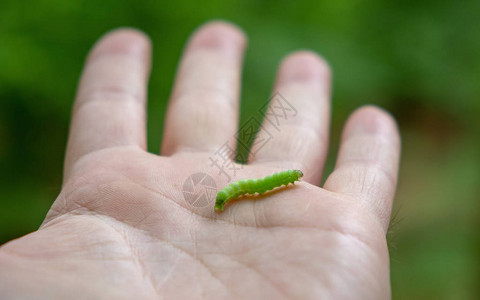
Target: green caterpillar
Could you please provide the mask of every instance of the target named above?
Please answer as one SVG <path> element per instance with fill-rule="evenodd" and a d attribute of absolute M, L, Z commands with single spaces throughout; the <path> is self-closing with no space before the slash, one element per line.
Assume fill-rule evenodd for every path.
<path fill-rule="evenodd" d="M 265 192 L 284 185 L 286 186 L 290 183 L 294 184 L 294 182 L 299 180 L 299 178 L 303 177 L 303 173 L 299 170 L 288 170 L 270 175 L 263 178 L 242 180 L 232 183 L 217 193 L 215 207 L 215 211 L 220 212 L 224 210 L 224 206 L 227 201 L 246 194 L 253 195 L 256 193 L 261 194 Z"/>

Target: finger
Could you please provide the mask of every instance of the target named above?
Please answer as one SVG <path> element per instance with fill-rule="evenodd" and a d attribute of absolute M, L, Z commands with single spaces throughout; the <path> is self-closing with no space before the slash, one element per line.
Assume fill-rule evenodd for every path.
<path fill-rule="evenodd" d="M 325 189 L 336 192 L 351 195 L 366 203 L 372 211 L 385 230 L 387 230 L 390 218 L 391 208 L 396 187 L 400 150 L 400 137 L 395 121 L 390 115 L 382 110 L 372 106 L 368 106 L 359 109 L 350 116 L 344 129 L 339 153 L 334 171 L 328 178 L 324 186 Z"/>
<path fill-rule="evenodd" d="M 80 82 L 74 106 L 67 150 L 65 167 L 67 175 L 73 163 L 81 157 L 89 153 L 102 149 L 118 146 L 134 145 L 145 149 L 146 145 L 145 126 L 145 108 L 147 79 L 150 68 L 150 43 L 148 38 L 141 32 L 131 29 L 114 30 L 99 40 L 89 54 Z"/>
<path fill-rule="evenodd" d="M 266 165 L 287 169 L 299 169 L 303 171 L 305 180 L 314 184 L 320 184 L 324 162 L 326 157 L 328 142 L 330 114 L 330 70 L 326 62 L 313 52 L 301 51 L 292 54 L 285 58 L 280 67 L 275 86 L 275 92 L 265 116 L 263 123 L 250 152 L 249 164 Z"/>
<path fill-rule="evenodd" d="M 245 38 L 242 32 L 234 26 L 224 22 L 211 22 L 199 28 L 193 35 L 188 43 L 179 67 L 175 85 L 168 108 L 161 153 L 165 155 L 170 155 L 178 151 L 210 151 L 218 148 L 226 142 L 232 139 L 236 131 L 238 116 L 238 97 Z M 230 147 L 236 147 L 232 143 Z"/>

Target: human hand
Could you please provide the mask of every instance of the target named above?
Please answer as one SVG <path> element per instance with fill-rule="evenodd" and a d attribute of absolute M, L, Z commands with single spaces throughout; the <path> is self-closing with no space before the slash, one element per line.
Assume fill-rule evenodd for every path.
<path fill-rule="evenodd" d="M 209 157 L 227 141 L 233 145 L 237 126 L 240 73 L 245 39 L 239 29 L 221 22 L 214 22 L 201 27 L 190 39 L 179 68 L 167 115 L 161 156 L 146 152 L 145 109 L 147 80 L 150 67 L 150 43 L 144 35 L 133 30 L 117 30 L 103 37 L 91 51 L 83 73 L 74 107 L 66 156 L 63 188 L 39 230 L 0 247 L 0 291 L 4 297 L 57 298 L 173 299 L 220 298 L 231 297 L 253 299 L 308 298 L 321 299 L 384 299 L 390 297 L 389 262 L 386 238 L 396 181 L 400 142 L 395 122 L 388 114 L 375 107 L 360 108 L 347 120 L 335 169 L 322 188 L 319 187 L 328 144 L 329 112 L 329 69 L 325 62 L 313 53 L 304 51 L 289 55 L 281 64 L 275 88 L 297 111 L 296 117 L 285 120 L 277 132 L 266 122 L 264 128 L 269 132 L 275 132 L 274 138 L 251 156 L 248 164 L 237 170 L 236 179 L 257 178 L 287 169 L 301 169 L 305 175 L 302 181 L 280 191 L 228 203 L 223 213 L 215 213 L 213 200 L 206 208 L 189 205 L 182 194 L 182 183 L 192 174 L 202 172 L 211 176 L 221 189 L 229 181 L 212 166 Z"/>

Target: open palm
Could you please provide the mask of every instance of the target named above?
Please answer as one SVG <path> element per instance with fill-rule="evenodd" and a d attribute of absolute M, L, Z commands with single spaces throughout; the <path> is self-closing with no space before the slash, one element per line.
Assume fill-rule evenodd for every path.
<path fill-rule="evenodd" d="M 304 51 L 294 53 L 285 58 L 279 70 L 275 90 L 282 97 L 272 98 L 271 109 L 284 100 L 295 112 L 295 117 L 285 117 L 278 123 L 265 121 L 254 145 L 247 165 L 234 164 L 234 152 L 219 150 L 235 148 L 238 116 L 239 79 L 245 40 L 240 30 L 226 23 L 214 22 L 201 27 L 190 39 L 180 65 L 167 116 L 161 156 L 146 152 L 145 113 L 146 86 L 150 65 L 150 45 L 148 39 L 137 31 L 125 29 L 110 33 L 101 39 L 89 55 L 75 103 L 65 163 L 64 183 L 61 192 L 39 230 L 5 245 L 0 250 L 0 290 L 4 296 L 42 298 L 123 298 L 128 299 L 171 298 L 177 299 L 220 298 L 277 299 L 285 298 L 346 299 L 382 299 L 390 297 L 389 262 L 385 237 L 395 188 L 399 151 L 399 138 L 395 123 L 388 114 L 375 107 L 365 107 L 358 110 L 349 118 L 344 130 L 336 167 L 323 188 L 319 187 L 328 144 L 329 110 L 329 69 L 315 53 Z M 260 177 L 292 168 L 303 170 L 305 176 L 302 181 L 281 190 L 228 203 L 223 213 L 214 213 L 212 195 L 201 191 L 204 182 L 189 186 L 199 177 L 220 188 L 235 180 Z M 206 196 L 194 202 L 198 194 Z M 184 184 L 195 189 L 186 191 Z"/>

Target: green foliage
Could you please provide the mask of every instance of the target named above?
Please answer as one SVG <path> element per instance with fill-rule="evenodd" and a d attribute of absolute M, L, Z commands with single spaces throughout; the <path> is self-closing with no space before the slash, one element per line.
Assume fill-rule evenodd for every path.
<path fill-rule="evenodd" d="M 193 29 L 205 21 L 217 18 L 227 19 L 241 26 L 249 37 L 243 80 L 242 123 L 269 98 L 277 64 L 286 53 L 299 49 L 312 49 L 322 54 L 333 67 L 333 103 L 332 150 L 336 149 L 342 122 L 354 107 L 368 103 L 378 104 L 390 110 L 398 118 L 404 138 L 404 151 L 397 203 L 400 219 L 393 234 L 392 273 L 394 297 L 413 299 L 445 299 L 473 297 L 479 273 L 479 238 L 474 228 L 478 228 L 478 197 L 475 191 L 479 181 L 478 167 L 480 92 L 480 23 L 478 1 L 380 1 L 333 0 L 323 1 L 219 1 L 152 1 L 26 0 L 22 1 L 4 0 L 0 12 L 0 179 L 0 243 L 34 230 L 38 227 L 61 187 L 62 162 L 67 135 L 70 109 L 85 55 L 97 38 L 109 30 L 121 26 L 132 26 L 144 30 L 152 39 L 154 46 L 153 70 L 149 90 L 149 150 L 157 153 L 161 139 L 165 110 L 177 62 L 185 41 Z M 327 162 L 327 171 L 332 170 L 333 156 Z"/>

